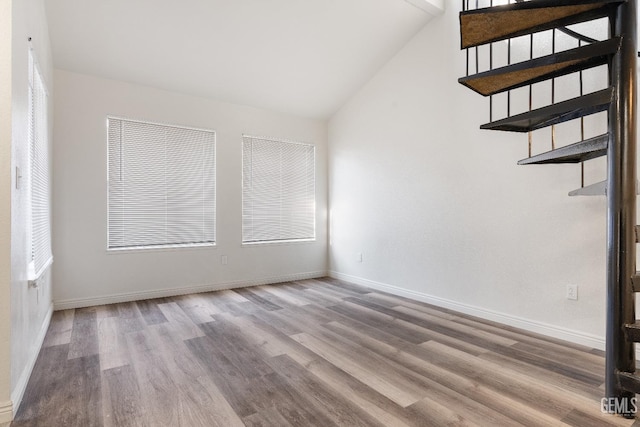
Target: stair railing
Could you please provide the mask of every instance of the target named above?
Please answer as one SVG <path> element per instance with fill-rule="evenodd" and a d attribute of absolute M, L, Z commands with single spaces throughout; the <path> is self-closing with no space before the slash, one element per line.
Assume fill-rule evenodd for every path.
<path fill-rule="evenodd" d="M 636 375 L 634 341 L 640 342 L 640 321 L 636 322 L 635 313 L 635 292 L 640 291 L 640 272 L 636 272 L 636 243 L 638 239 L 636 224 L 636 110 L 637 48 L 636 28 L 637 0 L 628 0 L 619 4 L 609 15 L 609 32 L 611 37 L 621 41 L 619 50 L 608 62 L 609 69 L 608 84 L 613 90 L 613 96 L 608 104 L 608 136 L 608 142 L 606 146 L 607 162 L 606 194 L 607 198 L 607 269 L 605 393 L 608 407 L 627 417 L 633 417 L 636 405 L 634 392 L 640 392 L 640 376 Z M 477 43 L 466 48 L 466 76 L 470 77 L 472 56 L 475 63 L 475 75 L 480 73 L 480 50 Z M 579 47 L 600 42 L 563 26 L 556 29 L 576 39 Z M 511 88 L 506 93 L 506 104 L 507 118 L 512 117 Z M 580 157 L 580 188 L 585 186 L 584 157 Z M 507 66 L 512 64 L 512 38 L 507 38 Z M 584 76 L 581 68 L 578 72 L 580 98 L 584 95 Z M 489 42 L 489 71 L 493 70 L 494 42 Z M 533 84 L 528 84 L 528 109 L 533 110 Z M 529 38 L 529 60 L 534 58 L 534 37 L 531 31 Z M 551 80 L 551 105 L 556 102 L 556 85 L 554 76 Z M 585 143 L 585 119 L 580 115 L 580 140 Z M 528 130 L 528 157 L 532 158 L 533 131 Z M 551 125 L 551 150 L 556 149 L 556 128 Z M 493 122 L 494 110 L 493 94 L 491 94 L 489 104 L 490 123 Z M 556 30 L 552 29 L 552 54 L 556 54 Z M 462 0 L 462 11 L 471 10 L 470 0 Z M 521 3 L 525 0 L 508 0 L 507 4 Z M 479 0 L 475 0 L 475 9 L 479 9 Z M 495 6 L 491 0 L 488 7 Z"/>
<path fill-rule="evenodd" d="M 557 30 L 575 39 L 578 43 L 577 47 L 581 47 L 585 44 L 597 43 L 599 40 L 565 27 L 559 27 Z M 470 51 L 473 50 L 475 65 L 474 69 L 476 74 L 480 72 L 480 59 L 481 55 L 479 46 L 468 48 L 465 49 L 466 57 L 466 76 L 470 75 L 471 69 L 470 65 L 471 59 Z M 464 11 L 484 7 L 479 0 L 462 0 L 462 10 Z M 532 130 L 527 135 L 527 157 L 531 158 L 533 154 L 534 139 Z M 490 71 L 494 69 L 493 64 L 494 53 L 493 48 L 494 42 L 488 43 L 489 51 L 488 56 L 489 66 L 488 70 L 482 71 Z M 580 161 L 580 188 L 585 188 L 585 161 Z M 511 90 L 506 91 L 506 117 L 511 117 Z M 494 117 L 494 95 L 489 95 L 489 122 L 492 122 Z M 512 47 L 512 38 L 506 39 L 507 45 L 507 65 L 511 65 Z M 528 85 L 528 109 L 530 112 L 533 108 L 533 85 Z M 579 92 L 580 96 L 584 96 L 584 87 L 583 70 L 578 71 L 579 85 Z M 529 59 L 533 59 L 534 55 L 534 34 L 529 34 Z M 556 148 L 556 126 L 552 124 L 550 142 L 552 150 Z M 550 30 L 551 36 L 552 54 L 557 53 L 556 48 L 556 28 Z M 585 141 L 585 118 L 580 116 L 580 141 Z M 555 77 L 551 81 L 551 104 L 555 103 L 556 92 L 555 83 Z M 532 0 L 507 0 L 506 4 L 521 3 Z M 494 0 L 489 0 L 488 4 L 489 8 L 494 6 Z"/>

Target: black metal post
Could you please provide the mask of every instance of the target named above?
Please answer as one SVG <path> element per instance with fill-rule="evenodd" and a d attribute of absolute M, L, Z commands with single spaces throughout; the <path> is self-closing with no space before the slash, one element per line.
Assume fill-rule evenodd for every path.
<path fill-rule="evenodd" d="M 635 322 L 635 295 L 632 290 L 631 279 L 635 272 L 635 242 L 634 233 L 636 222 L 636 61 L 637 54 L 636 27 L 637 0 L 629 0 L 617 8 L 612 20 L 612 32 L 623 39 L 619 53 L 614 57 L 610 71 L 610 83 L 615 86 L 615 97 L 609 111 L 609 130 L 611 137 L 608 149 L 607 194 L 607 286 L 606 367 L 605 390 L 607 399 L 615 399 L 617 408 L 632 408 L 630 401 L 635 395 L 622 389 L 619 382 L 617 372 L 635 372 L 635 355 L 633 343 L 628 340 L 625 333 L 625 325 Z M 633 415 L 623 409 L 616 409 L 627 417 Z"/>

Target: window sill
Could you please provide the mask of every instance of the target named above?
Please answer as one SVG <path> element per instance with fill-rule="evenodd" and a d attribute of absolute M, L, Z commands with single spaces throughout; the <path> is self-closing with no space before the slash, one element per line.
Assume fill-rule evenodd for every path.
<path fill-rule="evenodd" d="M 142 246 L 134 247 L 112 248 L 107 248 L 107 253 L 111 255 L 125 254 L 136 253 L 159 252 L 182 250 L 199 250 L 216 248 L 216 243 L 208 243 L 206 244 L 187 244 L 177 245 L 155 246 Z"/>
<path fill-rule="evenodd" d="M 38 282 L 40 279 L 53 263 L 53 255 L 48 260 L 38 272 L 35 272 L 33 262 L 30 263 L 28 267 L 27 279 L 29 287 L 37 287 Z"/>
<path fill-rule="evenodd" d="M 251 242 L 243 242 L 242 245 L 244 247 L 256 247 L 264 245 L 289 245 L 308 244 L 317 242 L 316 237 L 311 239 L 307 239 L 285 240 L 263 241 Z"/>

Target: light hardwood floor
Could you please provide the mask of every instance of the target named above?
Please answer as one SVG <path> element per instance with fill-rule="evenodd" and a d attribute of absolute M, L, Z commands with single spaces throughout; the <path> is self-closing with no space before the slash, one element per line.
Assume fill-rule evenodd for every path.
<path fill-rule="evenodd" d="M 429 305 L 330 279 L 320 279 L 55 312 L 14 426 L 308 426 L 442 426 L 446 425 L 515 426 L 575 426 L 640 425 L 636 422 L 600 413 L 604 363 L 601 353 L 444 310 Z"/>

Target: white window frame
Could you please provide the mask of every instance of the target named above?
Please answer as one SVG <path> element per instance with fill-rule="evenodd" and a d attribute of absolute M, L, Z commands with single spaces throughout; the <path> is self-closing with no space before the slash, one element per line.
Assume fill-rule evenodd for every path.
<path fill-rule="evenodd" d="M 316 145 L 311 143 L 301 142 L 278 138 L 243 134 L 242 137 L 242 169 L 243 173 L 242 180 L 242 217 L 241 221 L 242 233 L 241 237 L 243 246 L 289 244 L 315 242 L 317 235 L 317 190 Z M 313 158 L 313 194 L 312 225 L 313 229 L 312 236 L 301 238 L 288 238 L 264 240 L 249 240 L 245 239 L 244 221 L 245 211 L 245 157 L 244 146 L 247 139 L 267 141 L 275 143 L 299 145 L 312 148 Z"/>
<path fill-rule="evenodd" d="M 114 115 L 108 115 L 106 119 L 106 144 L 107 172 L 106 177 L 107 207 L 106 248 L 107 252 L 112 254 L 145 251 L 162 251 L 182 249 L 198 249 L 215 247 L 217 240 L 217 134 L 216 130 L 164 123 L 146 120 L 135 119 Z M 179 243 L 148 245 L 110 246 L 110 215 L 109 217 L 110 205 L 109 195 L 110 193 L 110 174 L 109 165 L 110 161 L 109 152 L 109 120 L 114 120 L 145 124 L 177 129 L 182 129 L 209 133 L 213 134 L 213 139 L 214 173 L 213 177 L 214 183 L 214 195 L 213 204 L 214 208 L 213 241 L 209 242 Z"/>

